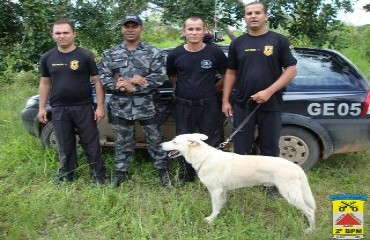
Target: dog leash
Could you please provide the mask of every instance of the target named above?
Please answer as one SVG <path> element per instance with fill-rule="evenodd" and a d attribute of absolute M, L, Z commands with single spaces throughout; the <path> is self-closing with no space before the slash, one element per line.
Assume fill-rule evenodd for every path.
<path fill-rule="evenodd" d="M 225 148 L 225 147 L 233 138 L 246 124 L 250 119 L 251 117 L 256 111 L 259 108 L 260 104 L 257 104 L 257 105 L 253 110 L 252 112 L 247 115 L 247 116 L 240 124 L 230 135 L 225 141 L 221 143 L 217 149 L 221 149 Z M 251 100 L 252 99 L 249 99 L 246 105 L 248 105 Z"/>

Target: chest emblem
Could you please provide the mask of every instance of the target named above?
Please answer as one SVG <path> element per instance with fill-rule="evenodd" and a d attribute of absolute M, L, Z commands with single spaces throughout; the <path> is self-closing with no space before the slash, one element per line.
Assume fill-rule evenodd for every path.
<path fill-rule="evenodd" d="M 264 47 L 264 52 L 263 50 L 264 55 L 269 56 L 271 56 L 273 53 L 273 46 L 269 45 L 268 45 Z"/>
<path fill-rule="evenodd" d="M 77 60 L 72 60 L 70 63 L 70 68 L 73 70 L 77 70 L 79 67 L 79 61 Z"/>
<path fill-rule="evenodd" d="M 212 67 L 212 62 L 209 60 L 202 60 L 201 63 L 201 68 L 208 69 Z"/>

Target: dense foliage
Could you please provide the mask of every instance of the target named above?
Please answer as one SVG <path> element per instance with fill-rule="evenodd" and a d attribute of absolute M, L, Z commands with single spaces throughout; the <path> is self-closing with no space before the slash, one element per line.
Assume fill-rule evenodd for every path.
<path fill-rule="evenodd" d="M 184 18 L 193 15 L 202 16 L 206 21 L 209 29 L 227 34 L 231 39 L 237 35 L 236 31 L 230 31 L 236 27 L 238 32 L 244 31 L 241 26 L 243 15 L 243 4 L 239 1 L 217 0 L 204 0 L 200 1 L 188 0 L 134 0 L 130 1 L 110 0 L 37 0 L 0 0 L 0 54 L 0 82 L 11 82 L 12 78 L 9 73 L 24 70 L 34 70 L 41 54 L 54 46 L 50 34 L 50 26 L 56 19 L 65 18 L 71 20 L 75 23 L 78 36 L 77 40 L 79 45 L 94 51 L 99 55 L 105 49 L 120 42 L 120 34 L 117 27 L 120 18 L 128 12 L 142 15 L 144 20 L 144 40 L 157 45 L 163 45 L 163 43 L 178 41 L 180 35 L 179 30 L 182 26 Z M 339 49 L 349 46 L 348 41 L 341 34 L 348 32 L 348 27 L 335 19 L 339 10 L 352 11 L 352 0 L 318 0 L 306 1 L 284 0 L 263 0 L 268 7 L 270 28 L 278 30 L 289 36 L 295 45 L 316 46 L 320 47 L 325 46 Z"/>

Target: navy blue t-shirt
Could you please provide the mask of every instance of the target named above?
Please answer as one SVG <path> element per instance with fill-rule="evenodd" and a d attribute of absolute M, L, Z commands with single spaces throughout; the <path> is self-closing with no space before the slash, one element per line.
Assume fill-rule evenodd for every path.
<path fill-rule="evenodd" d="M 284 68 L 291 66 L 296 65 L 297 61 L 293 56 L 291 52 L 291 44 L 285 36 L 268 30 L 268 32 L 259 36 L 252 36 L 247 33 L 240 36 L 233 40 L 229 47 L 228 60 L 228 68 L 237 71 L 237 78 L 235 88 L 234 101 L 241 103 L 246 103 L 250 97 L 252 95 L 267 88 L 275 82 L 279 78 L 282 73 Z M 272 96 L 269 101 L 260 106 L 262 110 L 280 110 L 282 103 L 282 91 L 279 91 Z"/>
<path fill-rule="evenodd" d="M 212 45 L 206 45 L 202 50 L 195 52 L 190 52 L 185 49 L 183 45 L 177 47 L 170 52 L 167 59 L 167 74 L 170 76 L 175 75 L 177 76 L 176 85 L 176 97 L 192 100 L 196 100 L 213 97 L 216 93 L 215 83 L 218 79 L 216 74 L 224 74 L 226 70 L 227 62 L 226 56 L 223 51 Z"/>
<path fill-rule="evenodd" d="M 90 79 L 90 77 L 98 75 L 98 71 L 95 60 L 95 57 L 93 53 L 85 49 L 77 47 L 76 49 L 68 53 L 62 53 L 56 48 L 50 50 L 43 55 L 40 60 L 40 70 L 42 77 L 50 77 L 52 81 L 52 86 L 50 98 L 50 103 L 52 107 L 57 106 L 67 106 L 74 105 L 91 104 L 93 103 L 92 90 Z"/>

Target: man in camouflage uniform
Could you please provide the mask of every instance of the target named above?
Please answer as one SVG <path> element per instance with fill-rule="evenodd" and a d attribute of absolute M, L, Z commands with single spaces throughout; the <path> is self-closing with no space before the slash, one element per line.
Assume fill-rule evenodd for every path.
<path fill-rule="evenodd" d="M 129 14 L 124 17 L 121 22 L 121 31 L 124 41 L 119 45 L 108 50 L 104 51 L 100 70 L 100 77 L 104 87 L 113 93 L 109 105 L 111 112 L 113 130 L 116 136 L 115 159 L 115 167 L 116 173 L 112 183 L 118 187 L 127 177 L 127 173 L 130 162 L 133 160 L 133 154 L 135 145 L 134 128 L 135 121 L 138 121 L 143 128 L 148 146 L 149 155 L 154 159 L 154 165 L 158 170 L 161 181 L 163 186 L 169 186 L 168 159 L 160 144 L 163 141 L 162 134 L 155 118 L 156 111 L 153 100 L 153 90 L 162 85 L 165 79 L 165 67 L 164 63 L 165 59 L 163 53 L 155 47 L 142 42 L 140 39 L 143 29 L 141 19 L 135 15 Z"/>

